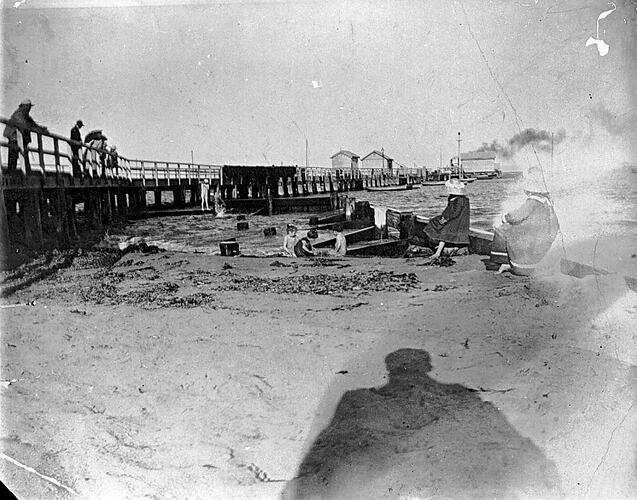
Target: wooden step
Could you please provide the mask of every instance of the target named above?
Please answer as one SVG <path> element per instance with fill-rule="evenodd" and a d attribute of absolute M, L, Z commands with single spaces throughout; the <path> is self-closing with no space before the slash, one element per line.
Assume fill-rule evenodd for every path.
<path fill-rule="evenodd" d="M 376 229 L 375 226 L 369 226 L 362 229 L 356 230 L 345 234 L 345 238 L 348 246 L 356 242 L 370 240 L 374 238 Z M 313 247 L 320 248 L 331 247 L 335 246 L 336 238 L 334 237 L 324 240 L 320 241 L 313 244 Z"/>
<path fill-rule="evenodd" d="M 409 246 L 409 240 L 399 240 L 389 239 L 387 240 L 377 240 L 364 242 L 347 248 L 347 256 L 372 256 L 395 257 L 400 257 L 404 255 Z"/>

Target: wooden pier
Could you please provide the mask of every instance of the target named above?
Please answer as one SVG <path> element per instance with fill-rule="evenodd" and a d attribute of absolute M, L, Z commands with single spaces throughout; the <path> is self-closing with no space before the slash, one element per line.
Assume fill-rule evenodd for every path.
<path fill-rule="evenodd" d="M 246 213 L 321 212 L 338 208 L 337 194 L 379 186 L 395 185 L 406 180 L 384 176 L 363 176 L 358 172 L 345 173 L 322 167 L 222 165 L 134 159 L 119 155 L 107 149 L 98 149 L 50 132 L 17 130 L 17 141 L 0 140 L 0 255 L 6 257 L 16 253 L 25 253 L 81 245 L 89 234 L 102 233 L 115 222 L 152 215 L 182 215 L 201 204 L 201 184 L 206 178 L 210 185 L 210 207 L 216 192 L 229 210 Z M 0 123 L 7 125 L 8 119 L 0 118 Z"/>

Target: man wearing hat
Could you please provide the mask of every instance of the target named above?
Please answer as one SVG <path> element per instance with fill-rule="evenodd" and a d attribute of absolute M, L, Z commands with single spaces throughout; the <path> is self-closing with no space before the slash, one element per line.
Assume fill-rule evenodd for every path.
<path fill-rule="evenodd" d="M 502 225 L 494 229 L 494 239 L 492 245 L 489 264 L 489 268 L 494 269 L 499 265 L 499 273 L 509 271 L 517 275 L 530 275 L 552 245 L 559 230 L 559 223 L 540 168 L 531 168 L 525 176 L 523 188 L 527 198 L 520 207 L 502 216 Z"/>
<path fill-rule="evenodd" d="M 72 144 L 70 146 L 72 153 L 72 162 L 73 174 L 76 178 L 81 176 L 81 171 L 79 167 L 79 154 L 81 146 Z M 82 120 L 77 120 L 75 126 L 71 129 L 70 134 L 70 139 L 81 144 L 82 140 L 80 129 L 83 125 Z"/>
<path fill-rule="evenodd" d="M 25 99 L 20 103 L 18 108 L 12 114 L 3 132 L 4 137 L 8 139 L 9 144 L 8 167 L 9 170 L 15 170 L 17 166 L 17 162 L 19 154 L 18 129 L 22 135 L 23 139 L 24 154 L 26 159 L 26 149 L 31 141 L 30 131 L 41 132 L 48 132 L 47 128 L 36 123 L 30 116 L 30 111 L 33 105 L 29 99 Z"/>
<path fill-rule="evenodd" d="M 465 192 L 465 184 L 455 178 L 446 181 L 445 186 L 448 192 L 448 204 L 442 214 L 431 219 L 425 228 L 424 231 L 430 245 L 437 249 L 431 259 L 432 262 L 439 258 L 446 246 L 451 247 L 455 249 L 468 247 L 469 241 L 470 209 L 470 204 Z"/>

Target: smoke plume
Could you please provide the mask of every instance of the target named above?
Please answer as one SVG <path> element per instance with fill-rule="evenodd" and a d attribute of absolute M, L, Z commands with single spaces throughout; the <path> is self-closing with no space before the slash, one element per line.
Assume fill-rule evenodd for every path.
<path fill-rule="evenodd" d="M 510 159 L 520 150 L 526 146 L 531 145 L 539 151 L 550 152 L 552 145 L 556 145 L 563 141 L 566 136 L 565 130 L 561 129 L 551 137 L 551 132 L 544 130 L 539 130 L 532 128 L 528 128 L 516 134 L 503 145 L 494 139 L 491 143 L 484 143 L 473 152 L 494 152 L 502 159 Z"/>

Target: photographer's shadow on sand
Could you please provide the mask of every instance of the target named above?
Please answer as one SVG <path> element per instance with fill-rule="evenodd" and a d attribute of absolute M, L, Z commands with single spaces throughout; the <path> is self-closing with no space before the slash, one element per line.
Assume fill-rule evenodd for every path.
<path fill-rule="evenodd" d="M 302 461 L 295 479 L 289 481 L 282 494 L 283 499 L 318 498 L 374 499 L 388 498 L 560 498 L 561 494 L 556 468 L 530 440 L 520 435 L 493 404 L 482 401 L 475 391 L 458 384 L 443 384 L 427 376 L 432 368 L 429 353 L 418 349 L 401 349 L 388 354 L 385 360 L 389 376 L 388 383 L 380 388 L 366 388 L 345 392 L 330 423 L 319 435 Z"/>

